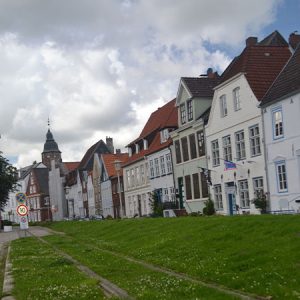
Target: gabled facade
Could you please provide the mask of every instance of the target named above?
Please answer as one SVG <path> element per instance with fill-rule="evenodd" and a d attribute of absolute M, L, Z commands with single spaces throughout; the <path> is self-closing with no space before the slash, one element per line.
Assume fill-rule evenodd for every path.
<path fill-rule="evenodd" d="M 174 200 L 174 186 L 172 165 L 170 149 L 171 142 L 170 133 L 177 128 L 178 124 L 176 106 L 175 108 L 175 98 L 156 111 L 152 113 L 138 138 L 128 145 L 129 158 L 127 163 L 123 164 L 123 172 L 125 193 L 126 215 L 128 217 L 148 215 L 152 213 L 151 205 L 153 192 L 157 193 L 159 199 L 163 202 L 169 202 Z"/>
<path fill-rule="evenodd" d="M 179 125 L 178 129 L 172 132 L 171 136 L 173 140 L 172 150 L 174 166 L 174 177 L 180 208 L 184 208 L 188 213 L 202 211 L 204 206 L 204 202 L 208 199 L 208 189 L 206 176 L 202 170 L 207 169 L 205 139 L 204 124 L 207 123 L 209 112 L 213 96 L 213 89 L 219 82 L 219 78 L 218 74 L 214 72 L 209 68 L 207 74 L 200 77 L 194 78 L 183 77 L 180 81 L 176 102 L 176 107 L 178 111 L 178 115 Z"/>
<path fill-rule="evenodd" d="M 215 207 L 218 213 L 228 215 L 237 214 L 260 213 L 251 202 L 257 195 L 267 192 L 266 177 L 264 157 L 262 117 L 258 106 L 262 98 L 291 55 L 288 45 L 278 32 L 274 32 L 258 44 L 257 38 L 251 37 L 247 39 L 246 46 L 241 55 L 235 58 L 222 75 L 220 84 L 216 87 L 208 123 L 205 129 L 207 145 L 208 165 L 211 175 L 212 186 L 210 191 L 215 203 Z"/>
<path fill-rule="evenodd" d="M 300 125 L 299 121 L 300 107 L 300 43 L 298 43 L 296 50 L 263 99 L 261 104 L 265 134 L 266 156 L 267 173 L 269 186 L 270 198 L 270 210 L 274 212 L 291 210 L 295 212 L 300 212 Z M 300 41 L 300 37 L 298 34 L 298 40 Z M 293 37 L 295 40 L 295 33 Z"/>

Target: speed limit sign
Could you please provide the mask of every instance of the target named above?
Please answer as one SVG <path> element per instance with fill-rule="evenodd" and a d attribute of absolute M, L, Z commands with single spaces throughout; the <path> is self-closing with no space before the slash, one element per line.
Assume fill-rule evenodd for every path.
<path fill-rule="evenodd" d="M 21 204 L 17 206 L 17 214 L 22 217 L 22 216 L 26 216 L 28 213 L 28 207 L 26 205 L 22 204 Z"/>

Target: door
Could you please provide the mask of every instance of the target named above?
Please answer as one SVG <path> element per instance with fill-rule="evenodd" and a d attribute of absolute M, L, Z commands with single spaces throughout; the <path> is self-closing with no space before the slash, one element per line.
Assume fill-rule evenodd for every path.
<path fill-rule="evenodd" d="M 235 191 L 234 187 L 230 187 L 232 186 L 226 188 L 227 201 L 228 205 L 228 211 L 229 215 L 233 215 L 236 214 L 236 202 Z"/>

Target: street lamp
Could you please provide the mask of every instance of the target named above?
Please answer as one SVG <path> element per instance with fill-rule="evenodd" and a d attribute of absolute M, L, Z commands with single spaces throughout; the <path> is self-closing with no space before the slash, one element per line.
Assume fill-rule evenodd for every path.
<path fill-rule="evenodd" d="M 120 204 L 120 216 L 122 219 L 123 215 L 123 209 L 121 193 L 120 179 L 120 175 L 119 173 L 121 169 L 121 163 L 123 163 L 119 160 L 115 160 L 114 163 L 115 170 L 117 171 L 118 185 L 119 200 Z"/>

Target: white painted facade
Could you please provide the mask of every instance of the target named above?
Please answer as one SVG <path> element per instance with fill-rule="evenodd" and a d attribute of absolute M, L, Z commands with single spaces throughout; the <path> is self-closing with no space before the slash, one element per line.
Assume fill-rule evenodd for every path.
<path fill-rule="evenodd" d="M 252 213 L 257 214 L 259 212 L 251 202 L 255 197 L 255 190 L 260 190 L 267 191 L 266 180 L 264 156 L 264 151 L 262 143 L 263 136 L 261 112 L 258 106 L 259 103 L 247 81 L 244 74 L 240 73 L 216 87 L 209 119 L 208 123 L 205 129 L 207 150 L 208 167 L 211 171 L 212 186 L 210 192 L 215 203 L 215 207 L 218 213 L 226 215 L 239 213 L 242 214 Z M 231 161 L 236 163 L 236 169 L 232 170 L 225 170 L 224 159 Z M 224 96 L 226 99 L 226 106 L 224 106 Z M 234 96 L 236 91 L 238 93 L 237 97 Z"/>
<path fill-rule="evenodd" d="M 176 196 L 174 184 L 173 169 L 172 160 L 172 156 L 170 148 L 165 148 L 147 156 L 148 168 L 147 174 L 149 174 L 150 182 L 150 187 L 151 191 L 158 191 L 162 202 L 176 202 Z"/>
<path fill-rule="evenodd" d="M 131 217 L 138 216 L 148 215 L 152 212 L 151 205 L 151 194 L 152 190 L 147 172 L 148 167 L 145 158 L 141 160 L 133 163 L 123 168 L 123 174 L 125 197 L 126 217 L 133 218 Z"/>
<path fill-rule="evenodd" d="M 88 204 L 89 216 L 94 216 L 96 214 L 95 209 L 95 203 L 94 192 L 93 179 L 92 174 L 89 174 L 87 184 L 87 198 Z"/>
<path fill-rule="evenodd" d="M 101 194 L 102 202 L 103 216 L 106 218 L 108 216 L 114 217 L 113 209 L 112 190 L 111 184 L 111 180 L 109 179 L 105 180 L 107 181 L 101 182 Z"/>
<path fill-rule="evenodd" d="M 300 93 L 298 93 L 285 98 L 280 101 L 273 103 L 262 109 L 264 122 L 265 133 L 266 155 L 267 166 L 270 197 L 270 207 L 271 211 L 286 210 L 293 210 L 296 212 L 300 212 L 300 124 L 299 120 L 300 110 Z M 275 112 L 281 112 L 282 116 L 282 122 L 283 134 L 279 135 L 275 133 Z M 285 165 L 284 180 L 279 173 L 282 165 Z"/>

